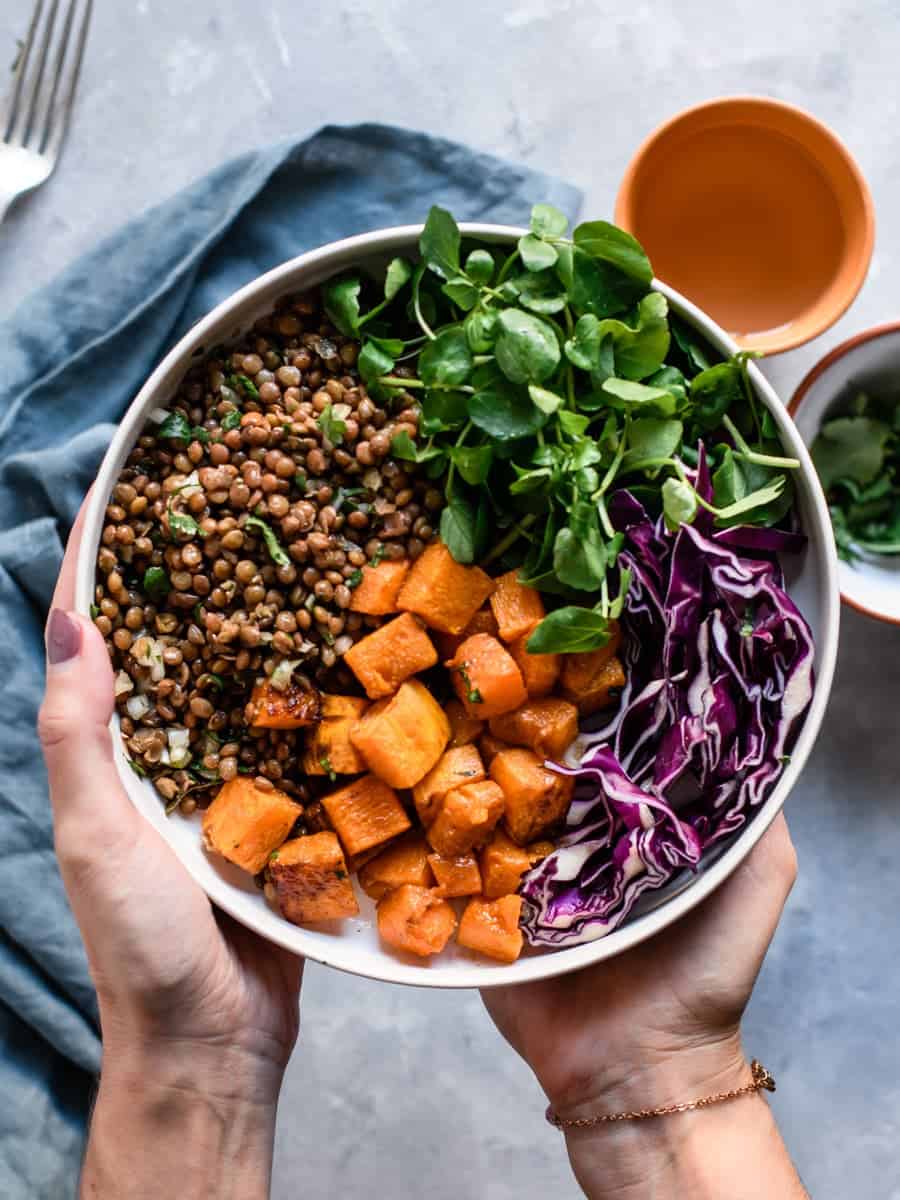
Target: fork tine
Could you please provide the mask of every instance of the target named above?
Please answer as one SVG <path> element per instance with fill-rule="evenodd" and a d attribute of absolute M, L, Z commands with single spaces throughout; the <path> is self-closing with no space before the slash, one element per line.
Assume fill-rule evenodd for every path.
<path fill-rule="evenodd" d="M 74 60 L 69 70 L 69 79 L 60 105 L 48 110 L 44 154 L 54 162 L 68 127 L 84 57 L 85 48 L 93 7 L 93 0 L 85 0 L 81 15 Z M 66 25 L 66 46 L 68 43 L 71 27 L 78 0 L 72 0 Z M 65 46 L 60 57 L 58 79 L 62 77 Z M 54 99 L 58 84 L 58 80 L 54 87 Z"/>
<path fill-rule="evenodd" d="M 70 0 L 57 50 L 53 71 L 51 90 L 45 107 L 43 128 L 38 143 L 38 152 L 43 153 L 50 136 L 57 96 L 62 75 L 74 18 L 77 0 Z"/>
<path fill-rule="evenodd" d="M 42 13 L 44 0 L 36 0 L 34 9 L 25 42 L 22 47 L 16 67 L 12 90 L 0 126 L 0 140 L 8 141 L 18 112 L 22 88 L 35 36 Z"/>
<path fill-rule="evenodd" d="M 33 79 L 30 83 L 29 94 L 21 97 L 21 111 L 12 134 L 12 140 L 26 146 L 33 126 L 41 94 L 47 59 L 51 44 L 60 0 L 52 0 L 38 51 L 38 56 Z"/>

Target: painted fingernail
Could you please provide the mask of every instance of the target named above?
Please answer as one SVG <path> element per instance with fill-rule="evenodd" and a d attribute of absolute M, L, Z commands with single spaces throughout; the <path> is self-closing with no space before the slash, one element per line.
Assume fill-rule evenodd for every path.
<path fill-rule="evenodd" d="M 47 658 L 49 666 L 57 666 L 73 658 L 81 651 L 81 628 L 67 613 L 59 609 L 53 609 L 49 618 L 46 635 Z"/>

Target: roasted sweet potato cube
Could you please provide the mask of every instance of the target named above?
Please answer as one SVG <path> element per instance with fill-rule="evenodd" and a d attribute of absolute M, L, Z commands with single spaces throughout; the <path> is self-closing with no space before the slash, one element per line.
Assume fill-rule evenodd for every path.
<path fill-rule="evenodd" d="M 410 828 L 411 822 L 393 789 L 376 776 L 369 774 L 351 782 L 343 787 L 322 797 L 321 802 L 348 855 L 357 855 L 392 838 Z"/>
<path fill-rule="evenodd" d="M 437 632 L 434 636 L 434 640 L 442 660 L 452 658 L 460 644 L 469 637 L 479 633 L 486 633 L 495 638 L 499 637 L 499 630 L 491 607 L 488 605 L 479 609 L 461 632 L 457 634 L 451 634 Z"/>
<path fill-rule="evenodd" d="M 493 899 L 515 892 L 519 885 L 522 875 L 531 869 L 531 861 L 527 852 L 509 838 L 502 829 L 498 827 L 480 855 L 480 862 L 482 881 L 482 890 L 485 897 Z"/>
<path fill-rule="evenodd" d="M 435 851 L 447 858 L 464 854 L 484 844 L 504 812 L 504 796 L 499 786 L 488 779 L 479 782 L 466 784 L 452 790 L 446 795 L 434 820 L 427 831 L 427 838 Z"/>
<path fill-rule="evenodd" d="M 306 739 L 307 750 L 303 759 L 303 770 L 308 774 L 317 775 L 334 774 L 358 774 L 366 771 L 366 764 L 350 739 L 350 731 L 367 707 L 367 701 L 361 697 L 322 694 L 321 717 L 319 723 L 307 732 Z"/>
<path fill-rule="evenodd" d="M 614 704 L 620 691 L 625 685 L 626 679 L 621 662 L 616 655 L 601 658 L 606 648 L 601 650 L 563 656 L 561 687 L 566 698 L 576 705 L 581 716 L 588 716 Z"/>
<path fill-rule="evenodd" d="M 377 920 L 379 935 L 386 944 L 397 950 L 424 958 L 441 952 L 448 942 L 456 926 L 456 916 L 452 907 L 433 890 L 410 884 L 403 884 L 386 895 L 377 905 Z"/>
<path fill-rule="evenodd" d="M 377 699 L 392 695 L 406 679 L 436 664 L 438 657 L 435 647 L 417 620 L 410 613 L 404 613 L 357 642 L 344 656 L 344 662 L 354 673 L 371 699 Z"/>
<path fill-rule="evenodd" d="M 323 832 L 287 841 L 270 856 L 266 874 L 275 889 L 279 909 L 286 919 L 296 924 L 356 916 L 359 910 L 345 860 L 335 833 Z"/>
<path fill-rule="evenodd" d="M 456 561 L 443 543 L 437 541 L 430 544 L 413 564 L 397 599 L 398 609 L 418 614 L 430 628 L 449 633 L 458 633 L 462 631 L 494 589 L 493 580 L 478 567 L 462 565 Z"/>
<path fill-rule="evenodd" d="M 421 822 L 427 828 L 434 819 L 440 806 L 448 792 L 465 783 L 479 782 L 487 777 L 478 749 L 473 744 L 446 750 L 435 765 L 413 789 L 413 799 Z"/>
<path fill-rule="evenodd" d="M 449 721 L 438 703 L 424 685 L 417 680 L 410 680 L 403 684 L 391 699 L 378 702 L 366 711 L 351 731 L 351 739 L 372 772 L 391 786 L 401 788 L 412 787 L 421 780 L 439 759 L 450 738 Z"/>
<path fill-rule="evenodd" d="M 490 603 L 503 641 L 512 642 L 524 635 L 530 634 L 545 616 L 546 612 L 540 593 L 535 589 L 519 583 L 519 569 L 514 569 L 497 578 L 495 582 L 495 589 L 490 598 Z"/>
<path fill-rule="evenodd" d="M 458 697 L 470 715 L 486 720 L 519 707 L 528 698 L 521 673 L 506 648 L 496 639 L 486 634 L 475 634 L 459 646 L 455 656 L 447 664 Z"/>
<path fill-rule="evenodd" d="M 555 846 L 553 842 L 548 840 L 540 840 L 528 845 L 525 849 L 532 867 L 538 864 L 550 855 L 555 850 Z"/>
<path fill-rule="evenodd" d="M 254 875 L 263 869 L 272 851 L 284 842 L 303 809 L 281 790 L 260 788 L 249 777 L 239 776 L 224 784 L 203 815 L 202 826 L 204 842 L 207 848 Z"/>
<path fill-rule="evenodd" d="M 246 711 L 247 724 L 255 728 L 289 729 L 300 728 L 314 724 L 320 713 L 320 694 L 315 689 L 297 686 L 291 681 L 284 689 L 278 690 L 269 679 L 255 684 Z"/>
<path fill-rule="evenodd" d="M 508 744 L 495 737 L 488 729 L 479 738 L 478 745 L 482 760 L 488 770 L 492 761 L 500 751 L 509 748 Z"/>
<path fill-rule="evenodd" d="M 549 695 L 553 690 L 559 677 L 561 668 L 561 655 L 553 653 L 547 654 L 533 654 L 527 651 L 527 643 L 531 634 L 527 633 L 509 644 L 509 651 L 520 670 L 529 698 L 536 699 Z"/>
<path fill-rule="evenodd" d="M 385 559 L 375 566 L 367 565 L 362 568 L 362 579 L 353 591 L 350 606 L 351 611 L 369 615 L 384 615 L 397 611 L 397 597 L 410 569 L 410 561 L 406 559 Z"/>
<path fill-rule="evenodd" d="M 438 885 L 435 892 L 445 898 L 453 898 L 481 893 L 481 875 L 477 860 L 473 854 L 469 853 L 450 858 L 446 858 L 434 852 L 427 857 Z"/>
<path fill-rule="evenodd" d="M 530 700 L 516 710 L 491 719 L 489 727 L 492 734 L 513 746 L 526 746 L 542 758 L 560 759 L 578 734 L 578 712 L 576 706 L 568 701 L 554 697 L 546 697 L 538 700 Z"/>
<path fill-rule="evenodd" d="M 461 918 L 457 938 L 458 945 L 505 963 L 512 963 L 519 957 L 523 944 L 523 936 L 519 927 L 522 901 L 518 895 L 507 895 L 495 900 L 474 897 L 469 901 Z"/>
<path fill-rule="evenodd" d="M 520 845 L 524 846 L 542 837 L 563 819 L 569 808 L 574 787 L 574 779 L 546 768 L 541 759 L 528 749 L 512 748 L 496 754 L 490 766 L 490 776 L 502 789 L 505 803 L 504 824 L 511 838 Z"/>
<path fill-rule="evenodd" d="M 446 704 L 444 710 L 450 723 L 451 730 L 450 747 L 463 746 L 477 741 L 485 727 L 485 722 L 467 713 L 461 702 L 453 699 Z"/>
<path fill-rule="evenodd" d="M 362 866 L 358 873 L 359 882 L 365 892 L 373 899 L 379 900 L 389 891 L 404 884 L 413 884 L 420 887 L 430 887 L 433 883 L 432 869 L 429 865 L 429 848 L 423 836 L 418 831 L 410 831 Z"/>

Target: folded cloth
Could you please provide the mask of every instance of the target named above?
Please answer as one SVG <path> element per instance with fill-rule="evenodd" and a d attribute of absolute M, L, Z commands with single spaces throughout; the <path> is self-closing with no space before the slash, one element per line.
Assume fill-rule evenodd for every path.
<path fill-rule="evenodd" d="M 0 1116 L 0 1196 L 58 1200 L 74 1194 L 91 1077 L 99 1068 L 100 1048 L 95 999 L 80 939 L 55 864 L 45 775 L 34 726 L 43 684 L 42 629 L 69 529 L 117 422 L 147 375 L 172 343 L 203 314 L 254 277 L 300 252 L 338 238 L 380 227 L 422 221 L 431 203 L 441 203 L 461 218 L 523 224 L 533 201 L 548 201 L 574 216 L 580 200 L 576 190 L 544 175 L 424 134 L 371 124 L 348 128 L 326 127 L 306 141 L 283 144 L 236 158 L 126 226 L 22 305 L 0 331 L 0 671 L 7 687 L 6 717 L 0 732 L 0 1027 L 6 1048 L 0 1066 L 0 1093 L 8 1099 Z"/>

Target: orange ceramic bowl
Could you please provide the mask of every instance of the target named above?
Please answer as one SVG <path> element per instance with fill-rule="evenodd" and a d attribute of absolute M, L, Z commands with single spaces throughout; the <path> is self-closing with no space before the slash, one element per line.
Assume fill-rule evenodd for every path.
<path fill-rule="evenodd" d="M 685 294 L 728 331 L 743 349 L 772 353 L 794 348 L 823 332 L 848 308 L 866 277 L 874 240 L 874 209 L 867 184 L 849 151 L 831 130 L 802 110 L 775 100 L 758 97 L 732 97 L 712 101 L 682 112 L 657 129 L 641 146 L 626 171 L 616 203 L 616 221 L 643 243 L 658 277 Z"/>

